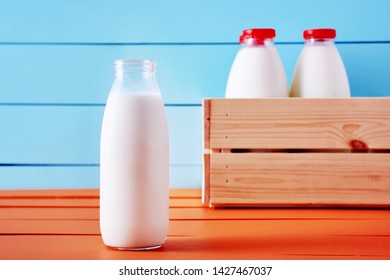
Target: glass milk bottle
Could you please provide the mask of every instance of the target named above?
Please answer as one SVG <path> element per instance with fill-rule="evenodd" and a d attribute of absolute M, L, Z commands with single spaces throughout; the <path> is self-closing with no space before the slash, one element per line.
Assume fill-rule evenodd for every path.
<path fill-rule="evenodd" d="M 277 35 L 274 29 L 245 29 L 239 39 L 241 47 L 236 56 L 232 65 L 228 79 L 226 88 L 225 97 L 230 98 L 247 98 L 280 97 L 288 97 L 288 89 L 286 77 L 283 65 L 274 44 L 273 38 Z"/>
<path fill-rule="evenodd" d="M 339 97 L 344 98 L 350 97 L 350 89 L 347 74 L 344 65 L 334 42 L 337 32 L 333 29 L 312 29 L 303 31 L 303 36 L 305 40 L 305 44 L 297 63 L 293 76 L 290 92 L 290 96 L 295 97 L 320 98 L 335 98 Z"/>
<path fill-rule="evenodd" d="M 103 119 L 101 135 L 100 166 L 100 227 L 103 240 L 106 245 L 115 249 L 128 250 L 137 250 L 158 248 L 163 244 L 167 236 L 169 217 L 169 145 L 167 121 L 163 102 L 155 76 L 155 62 L 148 60 L 117 60 L 115 64 L 115 79 L 108 98 Z"/>

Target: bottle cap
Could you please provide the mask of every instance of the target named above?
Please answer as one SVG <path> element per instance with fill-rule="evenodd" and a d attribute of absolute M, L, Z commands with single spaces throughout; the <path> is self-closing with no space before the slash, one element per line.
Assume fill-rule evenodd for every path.
<path fill-rule="evenodd" d="M 334 39 L 336 36 L 336 30 L 334 29 L 327 28 L 325 29 L 315 29 L 305 30 L 303 33 L 304 40 L 305 39 Z"/>
<path fill-rule="evenodd" d="M 242 43 L 246 40 L 249 39 L 260 39 L 262 40 L 267 39 L 271 39 L 275 37 L 276 35 L 275 29 L 267 28 L 252 28 L 254 29 L 250 29 L 244 30 L 239 38 L 239 42 Z"/>

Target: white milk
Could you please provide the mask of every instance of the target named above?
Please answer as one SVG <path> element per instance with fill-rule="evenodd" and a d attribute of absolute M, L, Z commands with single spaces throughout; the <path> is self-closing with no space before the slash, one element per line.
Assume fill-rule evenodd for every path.
<path fill-rule="evenodd" d="M 331 40 L 327 42 L 322 42 L 306 43 L 301 53 L 296 66 L 293 77 L 290 92 L 290 96 L 295 97 L 318 98 L 345 98 L 350 97 L 350 89 L 347 74 L 344 65 L 335 45 Z"/>
<path fill-rule="evenodd" d="M 120 249 L 139 249 L 159 247 L 164 242 L 167 235 L 169 216 L 169 153 L 168 130 L 163 102 L 159 92 L 152 94 L 123 93 L 114 91 L 109 95 L 104 115 L 101 137 L 100 212 L 100 224 L 103 241 L 106 245 Z"/>
<path fill-rule="evenodd" d="M 232 65 L 227 84 L 225 97 L 230 98 L 251 98 L 274 97 L 288 97 L 288 87 L 284 68 L 278 53 L 275 47 L 257 46 L 255 47 L 244 47 L 239 50 Z"/>

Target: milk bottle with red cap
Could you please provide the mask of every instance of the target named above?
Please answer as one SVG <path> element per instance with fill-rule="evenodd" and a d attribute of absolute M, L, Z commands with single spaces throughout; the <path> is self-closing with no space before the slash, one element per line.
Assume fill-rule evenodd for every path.
<path fill-rule="evenodd" d="M 241 47 L 235 58 L 231 68 L 227 83 L 225 95 L 228 98 L 251 98 L 274 97 L 288 97 L 288 89 L 286 77 L 282 62 L 274 45 L 273 39 L 276 35 L 275 29 L 261 29 L 257 28 L 243 31 L 239 39 Z"/>
<path fill-rule="evenodd" d="M 290 96 L 295 97 L 320 98 L 325 98 L 350 97 L 350 89 L 347 74 L 344 65 L 334 42 L 337 32 L 333 29 L 312 29 L 303 31 L 303 36 L 305 40 L 305 44 L 297 63 L 293 76 L 290 92 Z"/>

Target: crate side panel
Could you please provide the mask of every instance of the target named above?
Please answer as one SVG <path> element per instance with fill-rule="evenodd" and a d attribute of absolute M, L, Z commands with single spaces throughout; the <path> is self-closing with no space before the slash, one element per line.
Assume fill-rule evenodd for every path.
<path fill-rule="evenodd" d="M 375 154 L 363 153 L 301 153 L 297 154 L 283 153 L 244 153 L 240 154 L 228 153 L 211 154 L 210 169 L 210 205 L 216 206 L 221 205 L 319 205 L 364 206 L 375 205 L 390 206 L 390 154 L 380 153 Z"/>
<path fill-rule="evenodd" d="M 208 205 L 210 201 L 210 155 L 211 154 L 208 153 L 204 154 L 203 163 L 203 176 L 202 195 L 202 203 Z"/>
<path fill-rule="evenodd" d="M 210 150 L 210 103 L 211 103 L 210 99 L 204 99 L 203 102 L 203 146 L 206 153 L 209 148 Z"/>
<path fill-rule="evenodd" d="M 239 148 L 248 149 L 363 149 L 390 149 L 390 98 L 361 98 L 339 99 L 215 99 L 211 99 L 210 130 L 210 148 L 215 149 Z"/>

